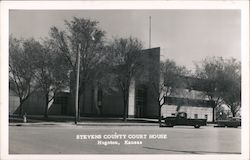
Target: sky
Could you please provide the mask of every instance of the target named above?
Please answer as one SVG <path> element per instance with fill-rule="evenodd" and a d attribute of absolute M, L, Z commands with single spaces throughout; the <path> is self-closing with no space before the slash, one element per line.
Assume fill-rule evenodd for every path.
<path fill-rule="evenodd" d="M 214 56 L 221 56 L 225 58 L 230 58 L 232 57 L 240 60 L 241 56 L 241 19 L 240 10 L 182 10 L 166 9 L 164 10 L 49 10 L 11 10 L 9 17 L 9 33 L 18 38 L 29 38 L 33 37 L 37 39 L 41 39 L 47 37 L 49 32 L 50 27 L 55 26 L 61 29 L 65 29 L 64 19 L 70 21 L 74 16 L 80 18 L 88 18 L 94 20 L 99 21 L 99 26 L 102 30 L 106 31 L 107 41 L 111 40 L 114 38 L 121 37 L 125 38 L 131 36 L 136 37 L 142 41 L 145 49 L 149 48 L 149 16 L 151 16 L 151 47 L 161 47 L 161 60 L 170 59 L 174 60 L 179 65 L 185 66 L 189 69 L 194 70 L 195 66 L 194 63 L 199 63 L 203 58 Z"/>

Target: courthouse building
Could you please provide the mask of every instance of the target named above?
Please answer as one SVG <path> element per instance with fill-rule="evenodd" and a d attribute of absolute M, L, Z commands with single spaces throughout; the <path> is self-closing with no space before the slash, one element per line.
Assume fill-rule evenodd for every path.
<path fill-rule="evenodd" d="M 151 86 L 152 82 L 159 84 L 160 80 L 160 48 L 153 48 L 151 49 L 143 50 L 140 62 L 143 69 L 140 75 L 133 77 L 129 90 L 129 100 L 128 115 L 129 117 L 148 118 L 158 118 L 159 114 L 158 103 L 154 95 L 156 89 Z M 174 116 L 178 111 L 182 111 L 186 112 L 189 118 L 205 118 L 209 121 L 213 121 L 213 104 L 208 101 L 201 96 L 202 90 L 193 88 L 180 88 L 170 97 L 165 97 L 165 103 L 162 109 L 162 116 Z M 96 117 L 94 116 L 111 117 L 122 117 L 123 113 L 123 106 L 122 91 L 116 90 L 111 93 L 104 92 L 101 88 L 92 84 L 86 85 L 85 100 L 84 102 L 82 97 L 80 97 L 80 108 L 81 116 L 89 116 Z M 62 92 L 56 96 L 55 100 L 51 102 L 49 109 L 49 115 L 75 115 L 75 108 L 74 103 L 75 97 L 69 92 Z M 44 112 L 45 101 L 39 93 L 35 93 L 24 103 L 24 111 L 29 115 L 42 115 Z M 17 114 L 19 102 L 17 96 L 15 96 L 14 92 L 10 91 L 9 94 L 9 114 Z M 186 78 L 182 80 L 189 82 L 191 78 Z M 198 82 L 196 80 L 192 82 Z"/>

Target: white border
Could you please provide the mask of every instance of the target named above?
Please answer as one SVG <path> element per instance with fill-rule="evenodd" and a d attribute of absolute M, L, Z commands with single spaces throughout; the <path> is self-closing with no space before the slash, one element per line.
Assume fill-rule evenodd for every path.
<path fill-rule="evenodd" d="M 249 159 L 249 85 L 249 7 L 249 1 L 2 1 L 1 4 L 1 53 L 0 60 L 1 70 L 0 74 L 1 78 L 0 86 L 1 90 L 0 95 L 0 100 L 1 140 L 0 138 L 1 146 L 0 159 L 23 159 L 27 160 L 36 158 L 37 160 L 44 159 L 98 159 L 107 160 L 120 159 L 120 160 L 133 158 L 140 159 L 153 159 L 162 160 L 167 158 L 172 160 L 183 159 L 187 159 L 198 160 L 202 159 L 207 160 L 213 159 L 228 160 L 245 160 Z M 78 154 L 70 155 L 45 155 L 41 154 L 37 155 L 9 155 L 8 152 L 8 89 L 8 52 L 9 24 L 9 9 L 48 10 L 66 10 L 93 9 L 240 9 L 242 14 L 241 25 L 241 45 L 242 50 L 241 54 L 242 60 L 242 122 L 242 138 L 241 142 L 242 146 L 241 150 L 243 154 L 237 155 L 171 155 L 165 154 L 137 155 L 102 155 L 104 154 L 96 155 L 76 155 Z"/>

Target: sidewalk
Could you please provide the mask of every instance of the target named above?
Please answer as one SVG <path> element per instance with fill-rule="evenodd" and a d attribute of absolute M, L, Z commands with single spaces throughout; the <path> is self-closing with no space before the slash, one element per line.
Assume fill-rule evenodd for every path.
<path fill-rule="evenodd" d="M 74 127 L 81 126 L 158 126 L 158 124 L 156 123 L 124 123 L 126 122 L 122 123 L 96 123 L 80 122 L 76 124 L 78 125 L 76 125 L 72 122 L 64 123 L 58 122 L 52 123 L 44 122 L 40 122 L 38 123 L 10 123 L 9 126 L 30 126 L 43 127 L 47 126 L 49 127 L 53 126 L 62 127 L 71 127 L 76 126 Z"/>
<path fill-rule="evenodd" d="M 123 122 L 122 118 L 112 117 L 81 117 L 80 121 L 75 125 L 73 116 L 49 116 L 49 118 L 45 119 L 44 117 L 40 116 L 28 116 L 27 119 L 27 123 L 23 123 L 23 119 L 19 117 L 10 117 L 9 124 L 9 126 L 39 126 L 37 127 L 46 126 L 74 126 L 159 126 L 158 121 L 158 119 L 138 118 L 127 118 L 127 121 Z M 207 127 L 214 127 L 215 124 L 207 124 L 206 128 Z"/>
<path fill-rule="evenodd" d="M 45 119 L 44 117 L 40 116 L 27 116 L 27 122 L 23 124 L 23 119 L 19 117 L 9 117 L 9 126 L 154 126 L 158 126 L 158 119 L 135 118 L 127 118 L 127 121 L 123 122 L 122 118 L 112 117 L 81 117 L 80 121 L 75 125 L 74 121 L 74 117 L 70 116 L 49 116 L 49 118 Z"/>

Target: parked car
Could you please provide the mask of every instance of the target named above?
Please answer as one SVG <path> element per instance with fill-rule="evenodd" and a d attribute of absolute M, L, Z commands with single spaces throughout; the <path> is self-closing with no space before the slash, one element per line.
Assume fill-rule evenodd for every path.
<path fill-rule="evenodd" d="M 207 125 L 207 119 L 195 119 L 187 118 L 187 113 L 183 112 L 178 112 L 177 116 L 173 117 L 168 117 L 164 118 L 166 126 L 169 127 L 173 127 L 179 125 L 190 126 L 194 126 L 196 128 L 200 128 L 200 126 L 204 126 Z"/>
<path fill-rule="evenodd" d="M 230 117 L 226 120 L 217 120 L 217 126 L 214 127 L 232 127 L 236 128 L 240 126 L 241 126 L 241 118 L 237 117 Z"/>

